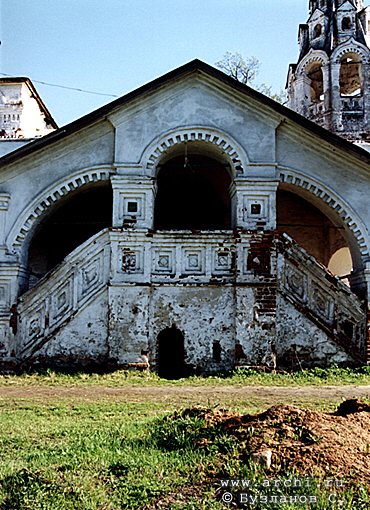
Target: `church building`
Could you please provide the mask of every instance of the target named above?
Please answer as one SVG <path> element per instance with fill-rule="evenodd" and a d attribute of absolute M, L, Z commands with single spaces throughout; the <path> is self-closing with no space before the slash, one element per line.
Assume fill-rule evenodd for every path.
<path fill-rule="evenodd" d="M 246 366 L 294 369 L 335 364 L 350 366 L 369 363 L 368 306 L 370 287 L 370 153 L 364 149 L 369 141 L 369 22 L 361 1 L 311 1 L 309 22 L 301 26 L 299 64 L 290 67 L 288 82 L 291 108 L 287 108 L 197 59 L 67 125 L 0 158 L 0 363 L 2 367 L 52 366 L 56 367 L 151 368 L 167 379 Z"/>

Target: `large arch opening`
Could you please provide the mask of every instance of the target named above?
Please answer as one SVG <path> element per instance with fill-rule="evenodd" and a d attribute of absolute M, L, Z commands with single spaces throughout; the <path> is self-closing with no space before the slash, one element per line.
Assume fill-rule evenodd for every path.
<path fill-rule="evenodd" d="M 96 233 L 112 225 L 112 192 L 110 181 L 100 181 L 100 182 L 88 184 L 70 193 L 54 204 L 40 220 L 33 232 L 28 246 L 27 263 L 29 274 L 29 288 L 35 285 L 43 276 L 54 268 L 72 251 Z"/>
<path fill-rule="evenodd" d="M 340 84 L 340 95 L 343 97 L 354 97 L 362 95 L 362 65 L 361 58 L 358 54 L 354 53 L 348 53 L 342 57 L 340 63 Z"/>
<path fill-rule="evenodd" d="M 182 144 L 170 158 L 158 166 L 157 183 L 157 192 L 154 213 L 154 228 L 166 230 L 216 230 L 231 229 L 231 210 L 230 187 L 231 183 L 230 166 L 227 162 L 215 157 L 211 154 L 200 152 L 195 143 L 187 148 L 186 144 Z M 182 154 L 178 154 L 181 150 Z"/>
<path fill-rule="evenodd" d="M 173 380 L 181 378 L 185 376 L 185 358 L 184 337 L 182 332 L 173 325 L 171 328 L 167 328 L 161 331 L 158 336 L 158 346 L 157 359 L 158 375 L 162 378 Z"/>
<path fill-rule="evenodd" d="M 343 279 L 344 283 L 350 284 L 348 278 L 353 269 L 361 271 L 359 254 L 355 252 L 354 244 L 349 242 L 348 233 L 343 225 L 338 221 L 336 222 L 326 214 L 319 207 L 306 197 L 301 196 L 289 189 L 279 188 L 277 195 L 277 227 L 280 233 L 286 233 L 319 262 L 329 269 L 332 273 Z"/>
<path fill-rule="evenodd" d="M 322 64 L 317 62 L 311 65 L 308 70 L 307 75 L 310 81 L 310 95 L 311 103 L 317 103 L 323 101 L 324 97 L 324 85 Z"/>

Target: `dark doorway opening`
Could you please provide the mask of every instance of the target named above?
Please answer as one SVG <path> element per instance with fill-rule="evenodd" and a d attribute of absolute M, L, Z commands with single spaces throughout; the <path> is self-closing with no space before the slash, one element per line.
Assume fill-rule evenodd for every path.
<path fill-rule="evenodd" d="M 30 274 L 29 288 L 33 286 L 38 280 L 55 267 L 72 251 L 98 232 L 112 225 L 112 191 L 110 182 L 105 181 L 87 185 L 73 192 L 53 205 L 50 210 L 42 219 L 35 231 L 29 245 L 28 252 L 28 267 Z"/>
<path fill-rule="evenodd" d="M 179 379 L 185 376 L 185 360 L 184 337 L 182 332 L 174 326 L 167 328 L 160 332 L 158 336 L 158 375 L 162 378 L 173 380 L 175 379 Z"/>
<path fill-rule="evenodd" d="M 179 230 L 219 230 L 231 228 L 231 205 L 229 188 L 231 183 L 231 179 L 228 169 L 228 165 L 211 158 L 195 154 L 191 154 L 186 160 L 183 156 L 174 157 L 163 165 L 159 170 L 157 180 L 158 190 L 155 203 L 154 222 L 154 229 Z"/>

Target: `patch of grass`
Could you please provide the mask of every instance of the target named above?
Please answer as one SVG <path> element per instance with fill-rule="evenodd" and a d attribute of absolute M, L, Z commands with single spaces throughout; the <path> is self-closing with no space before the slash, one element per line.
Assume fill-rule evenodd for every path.
<path fill-rule="evenodd" d="M 251 479 L 256 485 L 266 475 L 238 457 L 238 443 L 217 425 L 208 426 L 200 416 L 181 412 L 182 400 L 177 395 L 170 401 L 162 390 L 155 399 L 151 398 L 126 401 L 122 398 L 96 396 L 90 400 L 77 399 L 72 396 L 56 399 L 52 393 L 37 398 L 33 394 L 32 386 L 136 386 L 144 385 L 156 387 L 168 384 L 194 386 L 194 400 L 206 407 L 213 407 L 216 397 L 212 395 L 212 388 L 225 385 L 263 384 L 276 384 L 275 376 L 291 386 L 293 378 L 326 381 L 331 377 L 339 379 L 343 369 L 333 369 L 324 373 L 317 371 L 304 375 L 276 374 L 263 374 L 253 371 L 239 371 L 229 376 L 223 375 L 206 378 L 197 377 L 175 382 L 162 381 L 155 374 L 121 371 L 106 375 L 90 374 L 61 374 L 50 371 L 18 376 L 2 376 L 0 384 L 30 387 L 22 398 L 0 398 L 0 510 L 115 510 L 128 509 L 153 510 L 157 508 L 176 510 L 221 510 L 229 506 L 221 502 L 220 478 Z M 250 398 L 247 393 L 242 401 L 230 391 L 226 407 L 246 413 L 261 411 L 267 407 L 269 402 Z M 343 508 L 362 510 L 369 507 L 369 495 L 366 489 L 347 489 Z M 333 409 L 334 402 L 310 401 L 309 407 Z M 210 392 L 200 397 L 195 390 L 197 385 L 209 385 Z M 346 373 L 348 377 L 370 377 L 364 368 L 364 372 Z M 317 509 L 331 508 L 324 505 L 325 495 L 317 489 L 324 502 Z M 307 406 L 307 402 L 295 401 L 295 405 Z M 307 436 L 307 443 L 315 441 L 315 437 Z M 278 506 L 284 509 L 297 508 L 290 506 Z M 303 429 L 296 434 L 307 434 Z M 264 506 L 252 508 L 274 508 Z"/>
<path fill-rule="evenodd" d="M 320 368 L 308 369 L 295 372 L 265 372 L 252 369 L 238 369 L 231 372 L 223 372 L 218 374 L 206 376 L 192 376 L 185 379 L 170 381 L 159 378 L 155 373 L 147 371 L 140 372 L 136 371 L 119 370 L 105 374 L 81 372 L 73 373 L 58 372 L 51 370 L 31 372 L 25 372 L 19 375 L 4 374 L 0 376 L 0 386 L 40 386 L 38 385 L 71 387 L 78 386 L 104 386 L 110 388 L 114 388 L 131 385 L 169 386 L 204 386 L 217 384 L 226 386 L 233 385 L 290 386 L 310 386 L 355 384 L 360 385 L 370 385 L 370 366 L 365 366 L 353 369 L 334 366 L 326 369 Z"/>

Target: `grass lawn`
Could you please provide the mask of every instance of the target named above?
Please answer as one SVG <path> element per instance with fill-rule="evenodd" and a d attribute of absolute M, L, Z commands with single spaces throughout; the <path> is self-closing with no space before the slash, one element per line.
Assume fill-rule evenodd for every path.
<path fill-rule="evenodd" d="M 0 436 L 1 452 L 0 475 L 0 510 L 93 510 L 143 509 L 166 508 L 174 510 L 215 510 L 234 507 L 221 501 L 220 479 L 236 478 L 251 479 L 256 483 L 265 477 L 262 469 L 239 459 L 239 444 L 219 430 L 206 430 L 200 418 L 183 418 L 180 413 L 174 420 L 166 418 L 190 403 L 210 407 L 227 405 L 230 410 L 246 413 L 267 409 L 269 396 L 265 399 L 238 394 L 234 398 L 232 392 L 214 397 L 215 392 L 224 386 L 230 387 L 248 385 L 274 386 L 354 384 L 370 385 L 370 369 L 356 371 L 333 369 L 326 371 L 314 370 L 299 375 L 279 374 L 261 374 L 251 371 L 238 372 L 230 377 L 194 378 L 173 382 L 163 381 L 151 374 L 119 372 L 104 375 L 90 374 L 65 375 L 52 372 L 5 376 L 0 377 Z M 370 502 L 366 490 L 349 488 L 341 496 L 343 504 L 340 508 L 358 510 L 370 508 Z M 328 503 L 329 490 L 312 486 L 302 492 L 317 496 L 320 501 L 312 509 L 338 508 Z M 317 396 L 310 399 L 306 395 L 300 404 L 306 407 L 332 410 L 339 400 L 324 401 Z M 126 384 L 128 390 L 120 394 L 94 391 L 99 388 L 124 388 Z M 53 388 L 79 389 L 81 393 L 53 394 Z M 312 507 L 283 504 L 275 508 L 287 509 Z M 200 447 L 194 439 L 203 435 L 207 447 Z M 174 386 L 179 390 L 168 397 L 167 392 Z M 274 508 L 257 504 L 245 508 Z M 140 387 L 154 391 L 140 395 Z M 196 388 L 206 386 L 207 391 L 197 392 Z M 137 388 L 133 398 L 130 394 L 132 388 Z M 15 388 L 16 393 L 6 392 Z"/>

